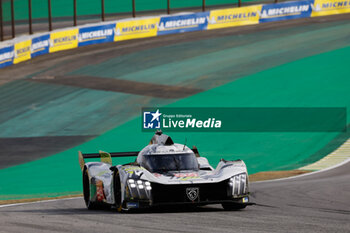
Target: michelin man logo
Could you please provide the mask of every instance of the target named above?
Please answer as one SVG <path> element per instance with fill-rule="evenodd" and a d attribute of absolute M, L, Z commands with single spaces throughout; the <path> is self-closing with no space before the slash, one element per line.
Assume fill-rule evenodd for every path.
<path fill-rule="evenodd" d="M 159 109 L 158 108 L 156 112 L 144 112 L 143 115 L 143 128 L 146 129 L 160 129 L 161 127 L 161 123 L 160 116 L 163 114 L 159 113 Z"/>

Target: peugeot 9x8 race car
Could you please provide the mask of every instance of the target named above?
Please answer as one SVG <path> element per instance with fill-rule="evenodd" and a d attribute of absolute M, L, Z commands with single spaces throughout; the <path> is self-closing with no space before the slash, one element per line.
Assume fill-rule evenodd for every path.
<path fill-rule="evenodd" d="M 138 152 L 125 152 L 109 153 L 101 151 L 95 154 L 82 154 L 79 150 L 79 161 L 83 176 L 83 190 L 85 203 L 88 209 L 95 209 L 104 206 L 115 206 L 118 211 L 126 211 L 137 208 L 144 208 L 165 205 L 194 205 L 221 204 L 225 210 L 243 209 L 250 204 L 248 186 L 248 175 L 245 163 L 241 160 L 227 161 L 222 158 L 214 170 L 205 157 L 200 157 L 196 148 L 190 149 L 185 145 L 174 143 L 170 137 L 158 130 L 148 145 Z M 122 165 L 112 166 L 112 157 L 124 157 L 127 156 L 136 156 L 135 162 Z M 101 162 L 84 162 L 90 158 L 100 158 Z"/>

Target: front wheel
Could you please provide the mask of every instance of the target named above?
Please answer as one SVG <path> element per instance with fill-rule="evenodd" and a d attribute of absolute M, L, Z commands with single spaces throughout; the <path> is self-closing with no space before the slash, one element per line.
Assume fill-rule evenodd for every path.
<path fill-rule="evenodd" d="M 224 210 L 229 211 L 240 210 L 246 208 L 246 205 L 238 203 L 222 203 L 222 208 L 223 206 Z"/>
<path fill-rule="evenodd" d="M 83 174 L 83 188 L 84 200 L 86 205 L 89 210 L 97 209 L 97 204 L 91 201 L 90 190 L 90 181 L 87 170 L 85 167 Z"/>
<path fill-rule="evenodd" d="M 122 212 L 122 201 L 121 188 L 121 184 L 119 172 L 118 170 L 115 170 L 114 175 L 114 189 L 115 207 L 116 207 L 118 212 Z"/>

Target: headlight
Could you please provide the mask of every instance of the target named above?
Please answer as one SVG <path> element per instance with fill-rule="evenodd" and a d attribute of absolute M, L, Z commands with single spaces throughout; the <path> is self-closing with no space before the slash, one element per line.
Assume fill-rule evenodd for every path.
<path fill-rule="evenodd" d="M 132 179 L 128 179 L 129 187 L 131 188 L 135 188 L 137 187 L 138 189 L 142 189 L 151 190 L 152 189 L 151 184 L 149 181 L 137 180 Z"/>
<path fill-rule="evenodd" d="M 152 184 L 148 181 L 145 182 L 146 188 L 146 190 L 151 190 L 152 189 L 151 185 Z"/>
<path fill-rule="evenodd" d="M 247 174 L 245 173 L 241 173 L 230 178 L 228 183 L 229 183 L 230 188 L 232 191 L 232 195 L 234 196 L 238 196 L 247 194 L 248 190 L 247 178 Z"/>

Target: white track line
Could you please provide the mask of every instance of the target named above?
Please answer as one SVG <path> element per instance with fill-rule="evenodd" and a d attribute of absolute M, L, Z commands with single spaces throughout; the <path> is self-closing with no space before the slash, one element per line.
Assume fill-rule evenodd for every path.
<path fill-rule="evenodd" d="M 269 180 L 259 181 L 251 182 L 254 183 L 260 183 L 267 182 L 280 181 L 292 179 L 298 178 L 315 174 L 327 171 L 341 166 L 349 162 L 350 162 L 350 159 L 348 159 L 340 163 L 330 167 L 320 170 L 312 172 L 299 175 L 283 178 Z"/>
<path fill-rule="evenodd" d="M 328 155 L 317 161 L 309 165 L 300 168 L 297 170 L 316 170 L 316 171 L 300 175 L 299 175 L 283 178 L 271 180 L 262 181 L 258 181 L 255 183 L 259 183 L 273 181 L 278 181 L 292 179 L 296 178 L 310 175 L 329 170 L 343 165 L 350 161 L 350 139 L 348 139 L 340 146 L 335 150 Z M 333 164 L 335 165 L 330 165 Z"/>
<path fill-rule="evenodd" d="M 15 206 L 24 205 L 30 204 L 41 203 L 53 202 L 57 201 L 66 200 L 81 199 L 83 197 L 75 197 L 71 198 L 66 198 L 58 199 L 46 200 L 38 201 L 28 202 L 18 203 L 10 204 L 0 205 L 0 208 L 7 207 Z"/>
<path fill-rule="evenodd" d="M 327 168 L 342 162 L 345 161 L 350 158 L 350 139 L 349 139 L 344 142 L 344 143 L 331 153 L 319 160 L 313 163 L 300 168 L 297 170 L 314 170 L 312 171 L 321 170 Z"/>

